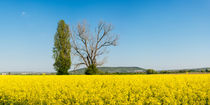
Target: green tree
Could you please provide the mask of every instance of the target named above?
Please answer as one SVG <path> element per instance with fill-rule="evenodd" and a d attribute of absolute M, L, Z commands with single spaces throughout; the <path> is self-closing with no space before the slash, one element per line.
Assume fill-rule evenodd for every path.
<path fill-rule="evenodd" d="M 146 73 L 149 74 L 156 74 L 157 72 L 156 71 L 152 69 L 150 69 L 146 70 Z"/>
<path fill-rule="evenodd" d="M 206 68 L 205 72 L 209 72 L 208 68 Z"/>
<path fill-rule="evenodd" d="M 57 31 L 54 37 L 54 41 L 53 56 L 55 60 L 54 67 L 57 72 L 57 75 L 68 75 L 68 70 L 70 69 L 71 65 L 71 55 L 70 57 L 71 49 L 70 38 L 71 34 L 69 28 L 70 27 L 66 24 L 65 24 L 64 20 L 60 20 L 58 23 Z"/>

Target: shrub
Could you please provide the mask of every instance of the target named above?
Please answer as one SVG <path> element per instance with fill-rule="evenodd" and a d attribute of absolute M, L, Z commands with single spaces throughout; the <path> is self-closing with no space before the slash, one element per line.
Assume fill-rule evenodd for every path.
<path fill-rule="evenodd" d="M 145 72 L 148 74 L 156 74 L 157 72 L 156 71 L 152 69 L 149 69 Z"/>
<path fill-rule="evenodd" d="M 85 74 L 88 75 L 93 75 L 100 74 L 104 74 L 102 71 L 98 70 L 98 69 L 95 65 L 91 65 L 85 70 Z"/>

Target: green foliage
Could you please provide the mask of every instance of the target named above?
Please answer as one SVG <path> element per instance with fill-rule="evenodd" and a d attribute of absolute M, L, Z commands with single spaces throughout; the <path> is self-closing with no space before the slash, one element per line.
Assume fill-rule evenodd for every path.
<path fill-rule="evenodd" d="M 69 26 L 66 24 L 65 24 L 64 20 L 60 20 L 58 24 L 57 31 L 54 37 L 54 41 L 53 56 L 55 60 L 54 67 L 57 72 L 58 75 L 67 75 L 71 65 L 71 60 L 70 53 L 71 51 L 70 36 Z"/>
<path fill-rule="evenodd" d="M 163 74 L 169 74 L 170 72 L 166 70 L 166 71 L 163 70 L 158 73 Z"/>
<path fill-rule="evenodd" d="M 210 72 L 210 71 L 207 67 L 205 70 L 205 72 Z"/>
<path fill-rule="evenodd" d="M 103 74 L 104 74 L 102 71 L 98 70 L 98 69 L 95 65 L 91 65 L 85 70 L 85 74 L 90 75 Z"/>
<path fill-rule="evenodd" d="M 156 71 L 152 69 L 150 69 L 146 70 L 146 73 L 149 74 L 156 74 L 157 72 Z"/>

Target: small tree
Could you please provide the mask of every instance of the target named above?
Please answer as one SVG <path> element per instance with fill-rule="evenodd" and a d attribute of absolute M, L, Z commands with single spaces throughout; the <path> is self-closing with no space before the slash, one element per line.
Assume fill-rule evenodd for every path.
<path fill-rule="evenodd" d="M 205 72 L 209 72 L 208 67 L 207 69 L 206 67 Z"/>
<path fill-rule="evenodd" d="M 149 69 L 145 72 L 148 74 L 156 74 L 157 72 L 156 71 L 152 69 Z"/>
<path fill-rule="evenodd" d="M 55 60 L 54 67 L 57 72 L 57 75 L 67 75 L 71 65 L 71 61 L 70 54 L 71 50 L 70 39 L 70 35 L 69 26 L 66 24 L 65 24 L 64 20 L 60 20 L 58 24 L 57 31 L 54 37 L 54 43 L 53 54 L 54 52 L 53 56 Z"/>

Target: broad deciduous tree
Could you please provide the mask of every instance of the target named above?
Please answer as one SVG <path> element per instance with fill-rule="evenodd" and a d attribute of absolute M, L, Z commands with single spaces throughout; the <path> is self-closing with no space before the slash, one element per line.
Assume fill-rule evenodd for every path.
<path fill-rule="evenodd" d="M 85 24 L 85 22 L 81 24 L 79 23 L 77 26 L 74 30 L 71 37 L 72 41 L 72 47 L 75 55 L 79 57 L 81 61 L 74 66 L 77 67 L 81 65 L 85 65 L 87 68 L 91 66 L 99 66 L 103 64 L 104 63 L 103 59 L 102 61 L 97 61 L 97 58 L 102 55 L 106 52 L 106 48 L 110 46 L 116 46 L 118 38 L 118 35 L 110 33 L 113 29 L 113 27 L 111 24 L 107 24 L 104 22 L 100 22 L 95 30 L 95 32 L 91 32 L 88 25 Z"/>

